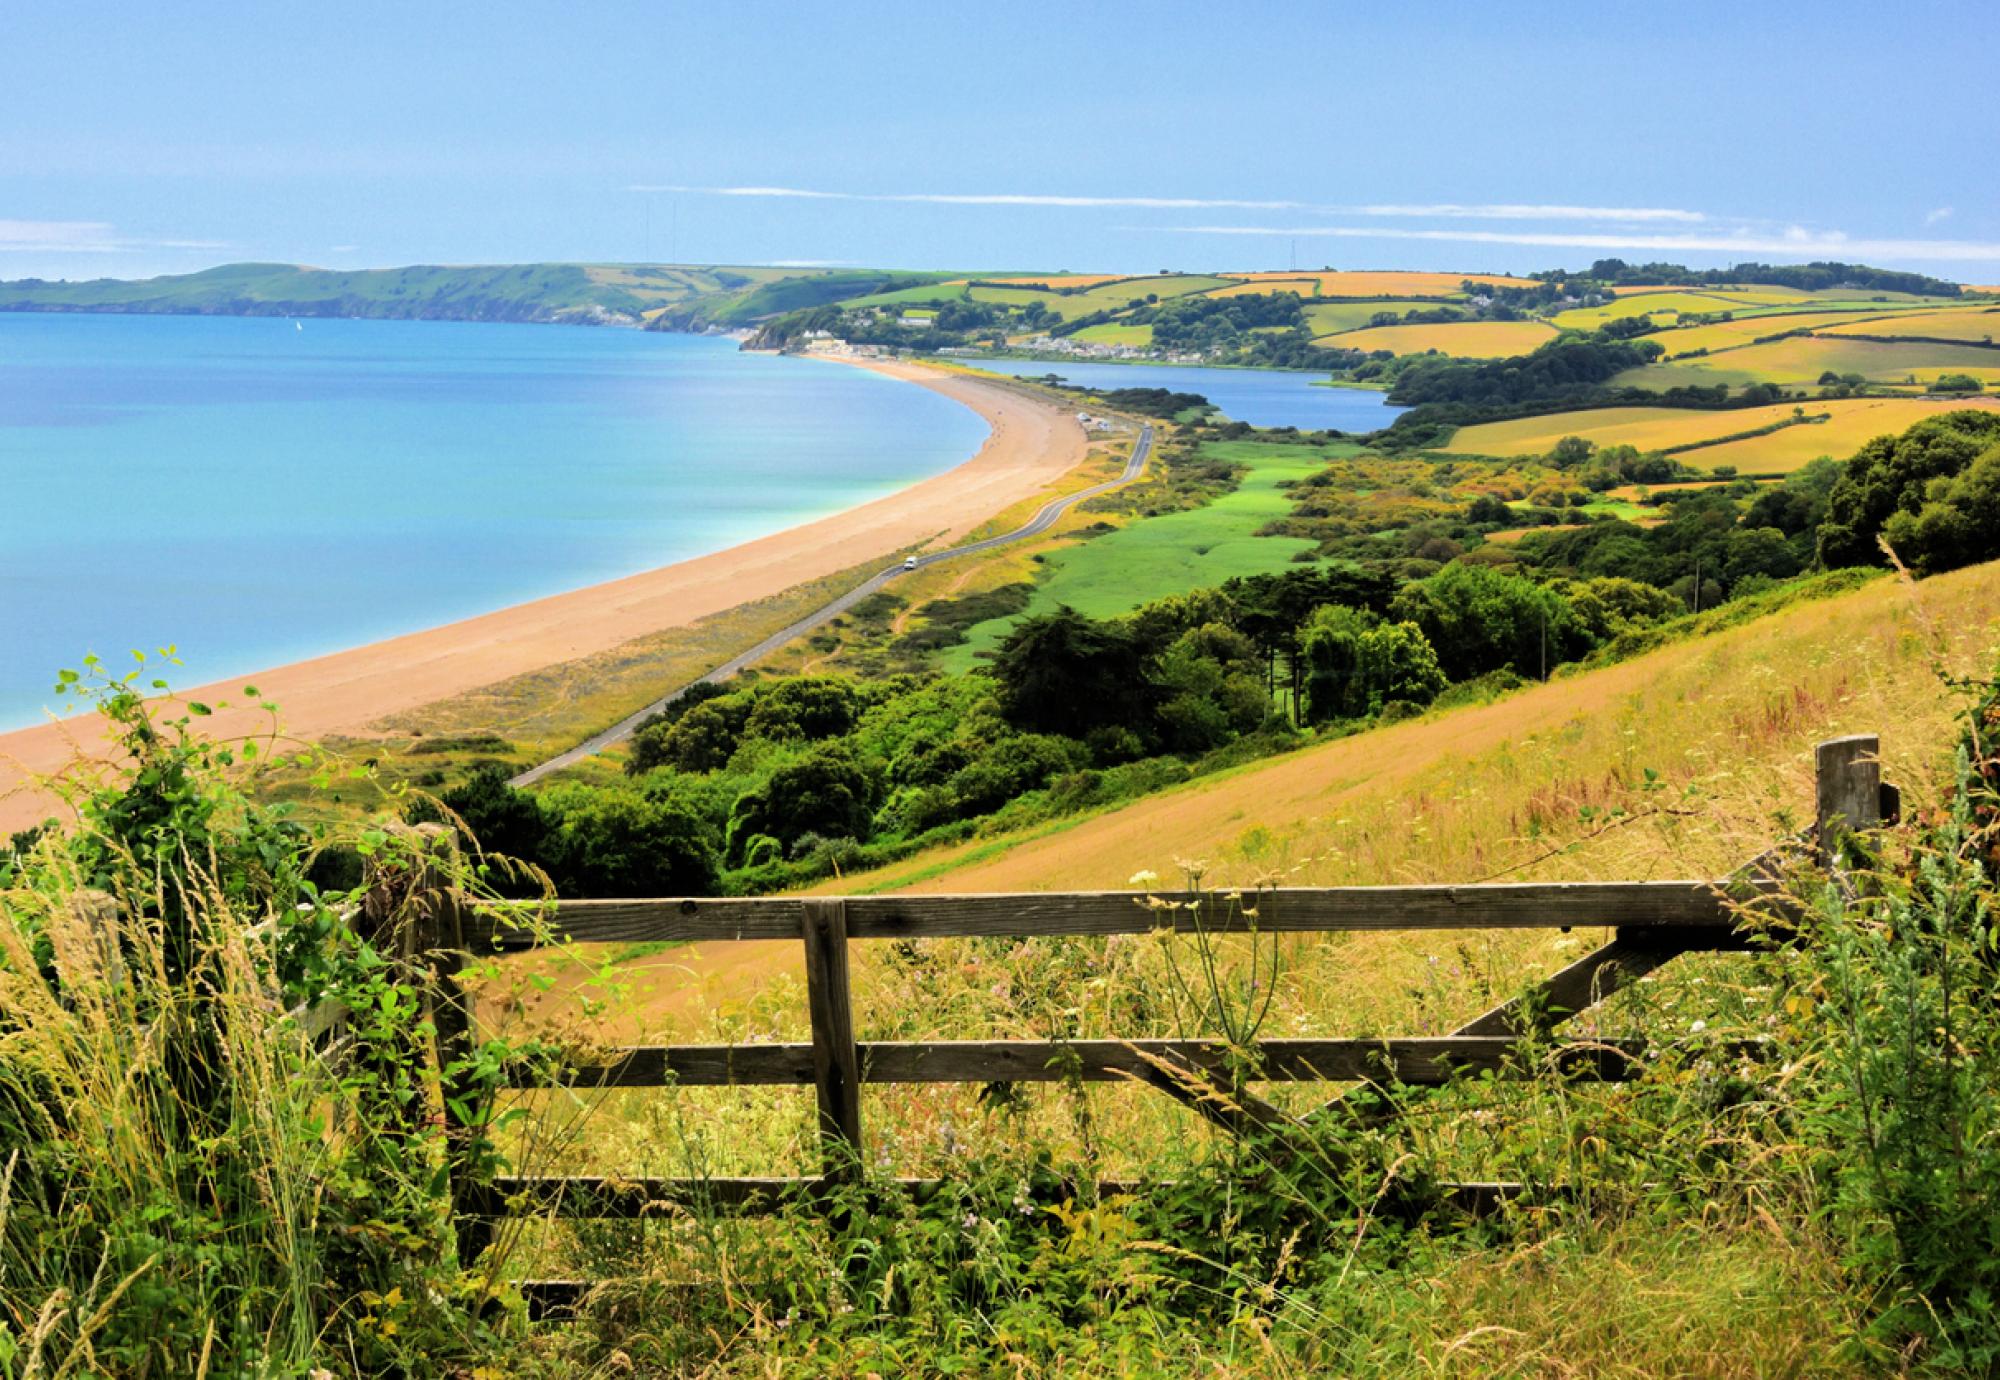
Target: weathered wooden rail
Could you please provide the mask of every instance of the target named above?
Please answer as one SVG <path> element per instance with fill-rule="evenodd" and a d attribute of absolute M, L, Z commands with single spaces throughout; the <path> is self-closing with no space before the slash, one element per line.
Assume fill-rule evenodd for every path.
<path fill-rule="evenodd" d="M 1155 1088 L 1233 1132 L 1251 1125 L 1282 1134 L 1349 1107 L 1344 1095 L 1302 1120 L 1261 1101 L 1241 1085 L 1246 1058 L 1256 1081 L 1331 1081 L 1373 1086 L 1436 1087 L 1473 1071 L 1518 1078 L 1534 1073 L 1520 1058 L 1522 1038 L 1546 1034 L 1677 955 L 1752 948 L 1746 917 L 1783 924 L 1787 903 L 1765 864 L 1768 854 L 1726 879 L 1668 881 L 1271 889 L 1244 893 L 1241 905 L 1217 904 L 1223 893 L 1086 893 L 563 901 L 556 905 L 554 938 L 579 941 L 791 941 L 803 944 L 811 1040 L 797 1043 L 644 1046 L 618 1050 L 604 1063 L 516 1077 L 515 1087 L 813 1086 L 824 1156 L 819 1176 L 695 1179 L 502 1177 L 489 1184 L 454 1180 L 463 1250 L 473 1257 L 490 1241 L 494 1219 L 512 1212 L 576 1217 L 637 1218 L 689 1208 L 734 1212 L 767 1210 L 862 1178 L 864 1084 L 1123 1080 Z M 1207 934 L 1520 929 L 1609 929 L 1610 940 L 1525 992 L 1441 1038 L 1267 1039 L 1240 1051 L 1216 1041 L 1168 1039 L 861 1041 L 854 1034 L 848 956 L 852 941 L 981 936 L 1098 936 L 1201 931 Z M 440 980 L 439 1058 L 447 1061 L 466 1042 L 473 1019 L 454 979 L 468 954 L 514 951 L 550 942 L 547 927 L 528 927 L 503 906 L 470 910 L 449 899 L 424 911 L 435 918 L 430 947 Z M 1880 783 L 1877 739 L 1857 736 L 1819 745 L 1816 847 L 1830 857 L 1846 832 L 1872 828 L 1896 811 L 1895 791 Z M 1552 1051 L 1558 1069 L 1573 1076 L 1620 1081 L 1642 1071 L 1642 1044 L 1595 1039 Z M 1514 1184 L 1464 1184 L 1448 1191 L 1469 1208 L 1488 1207 L 1520 1191 Z M 869 1188 L 923 1196 L 937 1189 L 936 1180 L 869 1180 Z M 582 1285 L 544 1281 L 530 1292 L 545 1307 L 574 1296 Z M 1143 1187 L 1122 1181 L 1098 1186 L 1108 1193 Z"/>

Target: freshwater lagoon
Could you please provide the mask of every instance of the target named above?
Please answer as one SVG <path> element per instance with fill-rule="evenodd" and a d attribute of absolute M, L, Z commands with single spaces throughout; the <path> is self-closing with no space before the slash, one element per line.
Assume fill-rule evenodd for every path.
<path fill-rule="evenodd" d="M 1388 405 L 1380 391 L 1326 386 L 1326 375 L 1308 371 L 1042 360 L 966 358 L 964 364 L 1016 376 L 1035 377 L 1053 374 L 1082 387 L 1105 389 L 1145 387 L 1201 394 L 1230 418 L 1256 426 L 1367 432 L 1388 426 L 1407 409 Z"/>

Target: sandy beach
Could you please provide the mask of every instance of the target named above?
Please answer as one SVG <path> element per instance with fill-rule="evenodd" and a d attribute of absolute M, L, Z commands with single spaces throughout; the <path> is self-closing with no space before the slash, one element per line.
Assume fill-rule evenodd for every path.
<path fill-rule="evenodd" d="M 949 544 L 1005 508 L 1040 492 L 1084 458 L 1087 438 L 1070 413 L 1000 385 L 899 361 L 843 361 L 933 389 L 977 412 L 992 429 L 981 449 L 963 465 L 862 506 L 715 553 L 469 619 L 179 692 L 206 701 L 235 699 L 246 682 L 280 705 L 288 734 L 307 741 L 332 734 L 361 734 L 379 719 L 508 678 L 605 650 L 661 629 L 676 627 L 919 543 Z M 0 734 L 0 830 L 14 830 L 61 811 L 58 801 L 35 783 L 60 771 L 97 741 L 97 721 L 87 717 Z M 269 727 L 265 715 L 225 709 L 206 722 L 224 738 Z"/>

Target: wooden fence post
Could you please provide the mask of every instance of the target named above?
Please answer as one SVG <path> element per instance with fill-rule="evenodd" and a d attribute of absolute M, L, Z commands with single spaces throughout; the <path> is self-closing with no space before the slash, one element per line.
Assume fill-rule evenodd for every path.
<path fill-rule="evenodd" d="M 1821 860 L 1829 865 L 1838 861 L 1839 845 L 1846 836 L 1878 827 L 1882 822 L 1883 793 L 1880 768 L 1880 741 L 1877 735 L 1854 735 L 1820 742 L 1816 749 L 1816 799 L 1815 844 Z"/>
<path fill-rule="evenodd" d="M 480 1093 L 465 1067 L 473 1050 L 473 1023 L 471 999 L 458 981 L 465 959 L 462 901 L 455 887 L 436 884 L 428 896 L 426 947 L 432 973 L 430 1003 L 439 1073 L 451 1198 L 461 1264 L 470 1267 L 493 1240 L 495 1223 L 488 1192 L 477 1180 L 471 1145 L 481 1132 L 464 1114 Z M 435 868 L 428 874 L 434 882 L 440 880 Z"/>
<path fill-rule="evenodd" d="M 858 1179 L 861 1161 L 860 1092 L 859 1054 L 854 1037 L 851 1008 L 846 903 L 837 898 L 803 900 L 803 933 L 814 1074 L 823 1150 L 824 1182 L 829 1185 Z"/>

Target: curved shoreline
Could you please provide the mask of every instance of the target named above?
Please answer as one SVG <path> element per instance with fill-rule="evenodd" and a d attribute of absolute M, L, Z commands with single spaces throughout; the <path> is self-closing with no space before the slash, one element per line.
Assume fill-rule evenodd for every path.
<path fill-rule="evenodd" d="M 208 701 L 235 698 L 244 684 L 253 684 L 279 705 L 286 734 L 301 740 L 365 732 L 376 720 L 522 674 L 585 657 L 919 544 L 954 541 L 1008 507 L 1041 491 L 1083 460 L 1088 440 L 1072 414 L 1001 385 L 899 361 L 840 361 L 933 389 L 981 415 L 991 432 L 974 456 L 952 469 L 855 508 L 713 553 L 441 626 L 179 692 Z M 16 830 L 59 811 L 59 802 L 32 781 L 55 774 L 96 745 L 97 719 L 87 716 L 0 734 L 0 830 Z M 226 737 L 268 730 L 268 716 L 244 709 L 223 709 L 205 724 L 214 736 Z"/>

